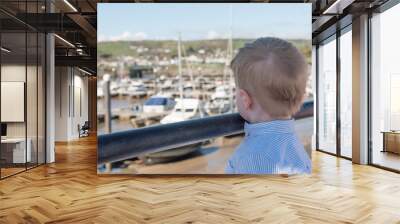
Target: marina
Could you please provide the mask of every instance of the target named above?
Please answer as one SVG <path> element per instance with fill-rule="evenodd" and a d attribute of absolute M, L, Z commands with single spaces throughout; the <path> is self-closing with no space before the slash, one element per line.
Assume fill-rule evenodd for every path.
<path fill-rule="evenodd" d="M 120 133 L 140 128 L 186 121 L 213 116 L 237 113 L 235 98 L 236 86 L 230 64 L 237 50 L 252 39 L 234 39 L 232 31 L 232 7 L 230 7 L 230 21 L 229 31 L 226 38 L 207 40 L 182 40 L 182 33 L 178 32 L 175 40 L 158 41 L 154 40 L 133 41 L 124 49 L 120 49 L 126 53 L 114 55 L 103 52 L 98 60 L 98 68 L 100 76 L 98 80 L 98 134 Z M 144 153 L 130 157 L 124 156 L 122 160 L 114 161 L 99 165 L 98 169 L 99 173 L 160 173 L 223 173 L 227 159 L 231 156 L 242 137 L 240 134 L 228 137 L 219 136 L 209 139 L 150 153 Z M 309 146 L 313 129 L 312 119 L 313 113 L 313 99 L 310 77 L 304 103 L 296 118 L 307 118 L 302 121 L 300 126 L 307 126 L 306 130 L 301 133 L 304 137 L 304 144 Z M 310 61 L 309 46 L 306 40 L 290 40 L 302 50 Z M 113 42 L 99 43 L 100 49 L 112 49 Z M 131 142 L 132 148 L 127 151 L 134 150 L 135 142 Z M 145 141 L 140 138 L 136 141 Z"/>
<path fill-rule="evenodd" d="M 196 52 L 190 42 L 183 42 L 180 35 L 175 44 L 176 55 L 167 62 L 167 60 L 157 62 L 132 58 L 131 63 L 118 61 L 110 67 L 108 59 L 100 60 L 100 68 L 102 76 L 98 81 L 97 107 L 98 119 L 98 134 L 116 133 L 156 125 L 167 124 L 225 114 L 231 114 L 237 112 L 235 101 L 235 85 L 232 71 L 229 66 L 232 56 L 238 49 L 233 47 L 234 43 L 231 36 L 227 39 L 218 41 L 226 46 L 225 50 L 219 49 L 212 55 L 203 56 L 205 52 L 202 48 Z M 242 134 L 229 137 L 218 137 L 183 146 L 176 147 L 161 151 L 143 154 L 122 160 L 99 165 L 98 172 L 103 174 L 124 173 L 130 174 L 139 173 L 152 173 L 156 174 L 173 173 L 223 173 L 227 161 L 242 138 Z M 306 99 L 301 109 L 295 117 L 303 119 L 297 122 L 301 128 L 302 142 L 310 152 L 310 144 L 313 127 L 313 101 L 311 83 L 310 79 L 307 88 Z M 151 48 L 138 47 L 150 55 Z M 191 56 L 185 50 L 191 48 Z M 189 44 L 189 48 L 184 46 Z"/>

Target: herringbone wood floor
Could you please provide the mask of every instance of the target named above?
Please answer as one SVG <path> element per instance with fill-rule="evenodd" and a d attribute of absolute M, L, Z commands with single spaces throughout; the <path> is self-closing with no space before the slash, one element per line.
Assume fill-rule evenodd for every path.
<path fill-rule="evenodd" d="M 162 176 L 96 176 L 96 141 L 93 136 L 78 142 L 57 145 L 56 163 L 40 167 L 7 179 L 0 181 L 0 223 L 178 223 L 387 223 L 400 223 L 400 175 L 375 168 L 366 166 L 352 165 L 350 161 L 336 158 L 332 156 L 316 152 L 313 155 L 314 173 L 310 176 L 295 176 L 291 177 L 269 176 Z"/>

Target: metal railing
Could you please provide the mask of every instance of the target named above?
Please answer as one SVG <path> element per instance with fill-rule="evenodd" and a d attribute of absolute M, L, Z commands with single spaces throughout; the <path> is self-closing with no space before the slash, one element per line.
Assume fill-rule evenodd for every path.
<path fill-rule="evenodd" d="M 196 119 L 173 123 L 169 124 L 159 125 L 101 135 L 98 136 L 98 165 L 125 160 L 136 157 L 140 155 L 152 153 L 180 147 L 205 141 L 213 138 L 238 134 L 243 132 L 244 122 L 243 118 L 236 112 L 231 114 L 227 114 Z M 298 113 L 293 117 L 297 119 L 313 116 L 313 101 L 306 101 L 303 105 Z"/>
<path fill-rule="evenodd" d="M 237 112 L 232 114 L 228 114 L 190 120 L 168 124 L 153 126 L 101 135 L 98 136 L 98 164 L 101 164 L 120 161 L 136 157 L 140 155 L 157 152 L 201 142 L 216 137 L 238 134 L 243 132 L 244 121 Z"/>

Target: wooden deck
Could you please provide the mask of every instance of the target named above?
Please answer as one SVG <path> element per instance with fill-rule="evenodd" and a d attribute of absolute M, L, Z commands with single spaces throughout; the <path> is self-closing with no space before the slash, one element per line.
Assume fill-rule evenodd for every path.
<path fill-rule="evenodd" d="M 313 174 L 309 176 L 294 176 L 290 177 L 268 176 L 181 175 L 135 176 L 97 176 L 96 171 L 96 137 L 91 137 L 67 144 L 57 144 L 56 163 L 39 167 L 0 181 L 0 223 L 178 223 L 350 223 L 400 223 L 400 175 L 368 166 L 354 165 L 349 161 L 313 151 Z"/>

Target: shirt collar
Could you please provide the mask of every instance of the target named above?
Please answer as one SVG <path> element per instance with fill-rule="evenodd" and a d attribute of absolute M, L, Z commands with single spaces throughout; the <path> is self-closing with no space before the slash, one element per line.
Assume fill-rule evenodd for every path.
<path fill-rule="evenodd" d="M 246 136 L 255 134 L 264 133 L 293 133 L 295 132 L 294 125 L 294 120 L 292 119 L 289 119 L 285 120 L 275 120 L 266 122 L 252 123 L 245 122 L 244 129 Z"/>

